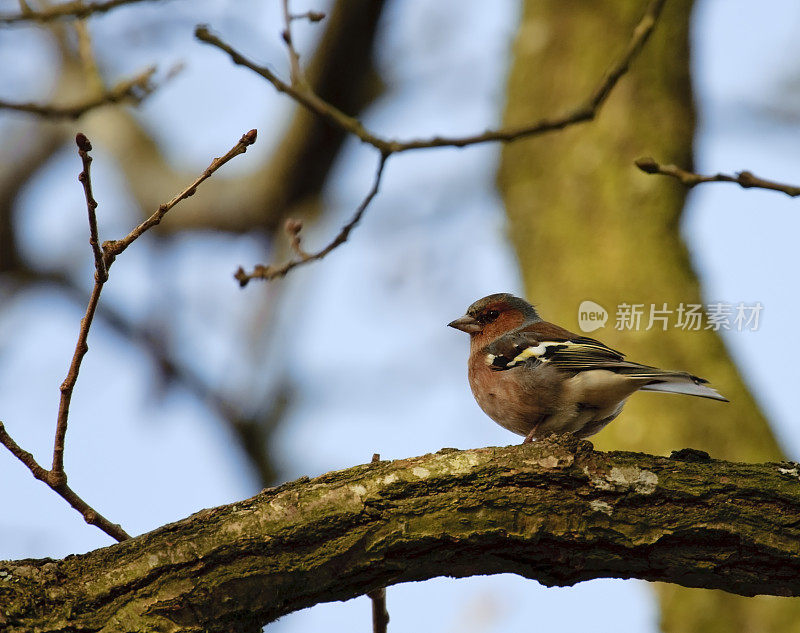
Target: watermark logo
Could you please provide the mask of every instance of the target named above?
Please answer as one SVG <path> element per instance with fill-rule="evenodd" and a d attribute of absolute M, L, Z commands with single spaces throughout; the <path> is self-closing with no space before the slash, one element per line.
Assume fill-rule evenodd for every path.
<path fill-rule="evenodd" d="M 585 300 L 580 305 L 578 311 L 578 321 L 580 329 L 584 332 L 592 332 L 600 328 L 604 327 L 608 319 L 608 312 L 601 305 L 589 300 Z"/>
<path fill-rule="evenodd" d="M 670 327 L 689 331 L 712 330 L 758 331 L 761 314 L 764 307 L 760 302 L 748 303 L 740 302 L 736 304 L 720 302 L 706 304 L 680 303 L 675 306 L 670 306 L 666 303 L 659 304 L 628 303 L 622 302 L 616 308 L 614 329 L 632 331 L 658 329 L 665 331 Z M 578 311 L 578 325 L 583 332 L 589 333 L 605 326 L 608 319 L 608 313 L 601 305 L 589 300 L 581 302 Z"/>

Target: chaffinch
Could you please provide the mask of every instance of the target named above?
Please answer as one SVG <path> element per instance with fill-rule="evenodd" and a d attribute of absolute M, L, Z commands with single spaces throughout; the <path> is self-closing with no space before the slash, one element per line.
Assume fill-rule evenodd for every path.
<path fill-rule="evenodd" d="M 525 437 L 524 443 L 553 434 L 572 433 L 582 438 L 595 434 L 619 415 L 627 398 L 636 390 L 677 393 L 727 401 L 703 379 L 685 372 L 664 370 L 624 360 L 624 355 L 594 339 L 576 334 L 541 319 L 534 307 L 522 299 L 505 292 L 482 298 L 471 305 L 464 316 L 451 322 L 449 326 L 470 334 L 471 341 L 468 372 L 470 386 L 477 403 L 486 414 L 504 428 Z"/>

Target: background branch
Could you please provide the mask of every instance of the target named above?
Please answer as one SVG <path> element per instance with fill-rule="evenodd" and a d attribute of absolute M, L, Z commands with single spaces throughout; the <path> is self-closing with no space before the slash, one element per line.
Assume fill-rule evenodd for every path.
<path fill-rule="evenodd" d="M 282 37 L 286 45 L 290 63 L 290 76 L 292 85 L 307 87 L 302 72 L 300 64 L 300 57 L 294 45 L 291 30 L 293 18 L 289 6 L 289 0 L 281 0 L 284 23 L 284 28 L 282 32 Z"/>
<path fill-rule="evenodd" d="M 384 138 L 368 130 L 359 120 L 348 115 L 304 87 L 286 83 L 267 67 L 258 65 L 244 56 L 218 37 L 212 34 L 206 26 L 198 26 L 194 34 L 199 40 L 212 45 L 227 53 L 236 64 L 245 66 L 265 78 L 280 92 L 284 93 L 330 123 L 356 136 L 385 154 L 397 153 L 417 149 L 425 149 L 441 147 L 463 147 L 475 144 L 498 141 L 507 142 L 562 129 L 571 125 L 594 119 L 600 108 L 643 47 L 653 30 L 666 0 L 653 0 L 648 6 L 644 15 L 635 28 L 622 56 L 606 73 L 599 85 L 582 104 L 557 117 L 542 119 L 523 126 L 486 131 L 480 134 L 458 137 L 446 137 L 438 136 L 427 139 L 395 140 Z"/>
<path fill-rule="evenodd" d="M 351 232 L 359 222 L 371 202 L 378 193 L 383 172 L 388 156 L 382 153 L 374 178 L 372 186 L 349 221 L 345 224 L 337 235 L 325 247 L 314 253 L 307 253 L 300 248 L 300 240 L 299 235 L 300 227 L 296 224 L 287 222 L 287 229 L 294 253 L 297 257 L 277 266 L 271 265 L 266 266 L 257 265 L 252 272 L 248 273 L 241 267 L 233 274 L 243 288 L 251 279 L 259 279 L 270 280 L 284 276 L 292 269 L 305 264 L 322 259 L 347 240 Z"/>
<path fill-rule="evenodd" d="M 171 234 L 189 229 L 214 230 L 236 233 L 256 233 L 276 242 L 276 259 L 282 259 L 282 226 L 288 217 L 301 217 L 308 223 L 322 211 L 320 192 L 347 135 L 340 128 L 332 126 L 299 105 L 282 131 L 274 149 L 264 163 L 249 173 L 218 177 L 207 183 L 205 194 L 183 202 L 180 213 L 158 228 L 160 232 Z M 322 26 L 324 30 L 313 54 L 305 57 L 304 77 L 316 94 L 347 112 L 359 112 L 380 93 L 382 86 L 373 66 L 375 34 L 385 3 L 381 0 L 337 0 L 331 7 Z M 98 141 L 116 156 L 119 163 L 124 166 L 129 185 L 142 209 L 152 209 L 193 175 L 176 169 L 163 155 L 160 147 L 149 138 L 150 131 L 134 119 L 130 111 L 122 108 L 106 108 L 97 113 L 102 117 L 104 134 Z M 137 158 L 132 164 L 128 157 L 133 155 Z"/>
<path fill-rule="evenodd" d="M 0 14 L 0 24 L 11 24 L 25 22 L 35 22 L 44 23 L 63 18 L 84 18 L 94 15 L 103 13 L 124 5 L 147 1 L 152 2 L 157 0 L 109 0 L 93 3 L 85 3 L 81 0 L 73 0 L 44 7 L 38 10 L 30 10 L 25 3 L 21 3 L 25 7 L 19 14 Z"/>
<path fill-rule="evenodd" d="M 675 178 L 688 187 L 693 187 L 699 184 L 711 182 L 729 182 L 738 184 L 743 188 L 758 188 L 782 192 L 792 197 L 800 196 L 800 186 L 784 184 L 760 178 L 748 171 L 739 172 L 734 176 L 719 173 L 714 175 L 702 175 L 685 170 L 672 164 L 664 165 L 660 164 L 653 157 L 643 157 L 635 161 L 636 166 L 644 172 L 650 174 L 657 174 L 669 176 Z"/>
<path fill-rule="evenodd" d="M 446 448 L 434 455 L 365 465 L 271 488 L 248 500 L 209 510 L 120 544 L 56 562 L 48 559 L 0 563 L 0 576 L 16 581 L 0 583 L 0 604 L 4 604 L 7 631 L 87 629 L 95 630 L 252 631 L 284 614 L 321 602 L 348 599 L 387 585 L 443 575 L 459 577 L 512 572 L 546 584 L 563 586 L 598 577 L 635 578 L 720 589 L 739 594 L 800 595 L 800 525 L 800 465 L 792 463 L 749 464 L 715 461 L 700 451 L 682 450 L 667 458 L 635 453 L 597 453 L 589 443 L 566 436 L 528 445 L 458 451 Z M 86 583 L 86 570 L 91 570 L 93 582 Z"/>
<path fill-rule="evenodd" d="M 288 0 L 284 0 L 283 6 L 285 22 L 284 37 L 289 53 L 291 65 L 291 83 L 286 83 L 267 67 L 257 65 L 211 32 L 204 24 L 195 29 L 196 38 L 227 53 L 236 64 L 245 66 L 266 79 L 279 91 L 288 95 L 297 102 L 335 127 L 354 135 L 380 152 L 381 160 L 373 186 L 351 220 L 330 244 L 315 254 L 292 259 L 281 265 L 257 265 L 250 274 L 240 267 L 234 275 L 242 287 L 255 278 L 270 280 L 284 276 L 297 266 L 321 259 L 344 242 L 377 192 L 385 163 L 391 154 L 416 149 L 427 149 L 441 147 L 463 147 L 480 143 L 497 141 L 508 142 L 557 130 L 594 119 L 621 77 L 626 73 L 635 57 L 639 54 L 653 30 L 666 0 L 652 0 L 635 28 L 622 56 L 606 73 L 599 85 L 588 97 L 583 104 L 558 117 L 540 120 L 524 126 L 487 131 L 481 134 L 463 137 L 434 137 L 430 139 L 402 141 L 385 139 L 368 130 L 358 119 L 350 116 L 313 92 L 303 80 L 299 65 L 299 58 L 291 38 L 291 17 L 288 6 Z"/>
<path fill-rule="evenodd" d="M 110 89 L 70 105 L 38 104 L 29 102 L 25 103 L 17 103 L 0 100 L 0 109 L 3 109 L 32 114 L 46 118 L 60 119 L 61 118 L 76 119 L 91 110 L 105 105 L 129 102 L 138 105 L 158 87 L 150 81 L 156 71 L 156 67 L 150 67 L 134 77 L 122 81 Z"/>

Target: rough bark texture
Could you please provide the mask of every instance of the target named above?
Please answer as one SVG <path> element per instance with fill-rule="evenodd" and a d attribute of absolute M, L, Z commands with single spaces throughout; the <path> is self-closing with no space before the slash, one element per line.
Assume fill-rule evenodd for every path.
<path fill-rule="evenodd" d="M 651 154 L 681 165 L 691 165 L 694 118 L 689 70 L 689 26 L 692 1 L 676 0 L 667 4 L 654 34 L 595 121 L 555 135 L 504 146 L 499 180 L 509 219 L 511 240 L 519 256 L 528 298 L 535 302 L 545 318 L 576 330 L 578 305 L 585 299 L 594 300 L 610 311 L 607 327 L 589 334 L 626 353 L 631 360 L 668 368 L 687 370 L 708 379 L 733 402 L 727 405 L 690 398 L 649 394 L 634 395 L 620 418 L 595 438 L 599 447 L 630 448 L 661 455 L 675 446 L 693 446 L 723 458 L 757 462 L 782 457 L 765 419 L 729 357 L 719 336 L 710 330 L 695 332 L 657 326 L 647 331 L 647 316 L 638 331 L 614 330 L 616 306 L 623 302 L 676 308 L 681 302 L 702 304 L 710 300 L 748 300 L 740 297 L 703 297 L 679 229 L 687 189 L 678 183 L 646 176 L 632 165 L 635 158 Z M 575 103 L 594 86 L 627 40 L 631 28 L 643 11 L 645 3 L 619 0 L 611 3 L 552 0 L 527 0 L 515 45 L 505 120 L 509 124 L 526 121 Z M 800 606 L 788 601 L 779 607 L 773 600 L 741 600 L 733 596 L 668 587 L 661 589 L 663 631 L 800 631 Z"/>
<path fill-rule="evenodd" d="M 590 443 L 569 437 L 520 446 L 459 451 L 448 449 L 418 458 L 364 465 L 266 490 L 249 500 L 209 510 L 123 543 L 67 559 L 0 562 L 0 627 L 5 631 L 252 631 L 286 613 L 324 601 L 345 600 L 385 585 L 434 577 L 513 572 L 550 585 L 567 585 L 598 577 L 638 578 L 720 589 L 741 594 L 800 595 L 800 483 L 797 464 L 748 464 L 713 461 L 691 450 L 666 458 L 642 454 L 594 452 Z"/>

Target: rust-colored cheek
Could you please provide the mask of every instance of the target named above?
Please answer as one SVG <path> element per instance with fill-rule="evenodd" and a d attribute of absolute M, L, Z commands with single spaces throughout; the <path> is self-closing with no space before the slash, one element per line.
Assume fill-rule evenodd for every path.
<path fill-rule="evenodd" d="M 476 349 L 480 349 L 498 337 L 520 326 L 524 323 L 523 315 L 517 311 L 508 311 L 500 314 L 496 320 L 488 324 L 484 327 L 482 332 L 473 337 L 472 341 L 473 345 Z"/>

